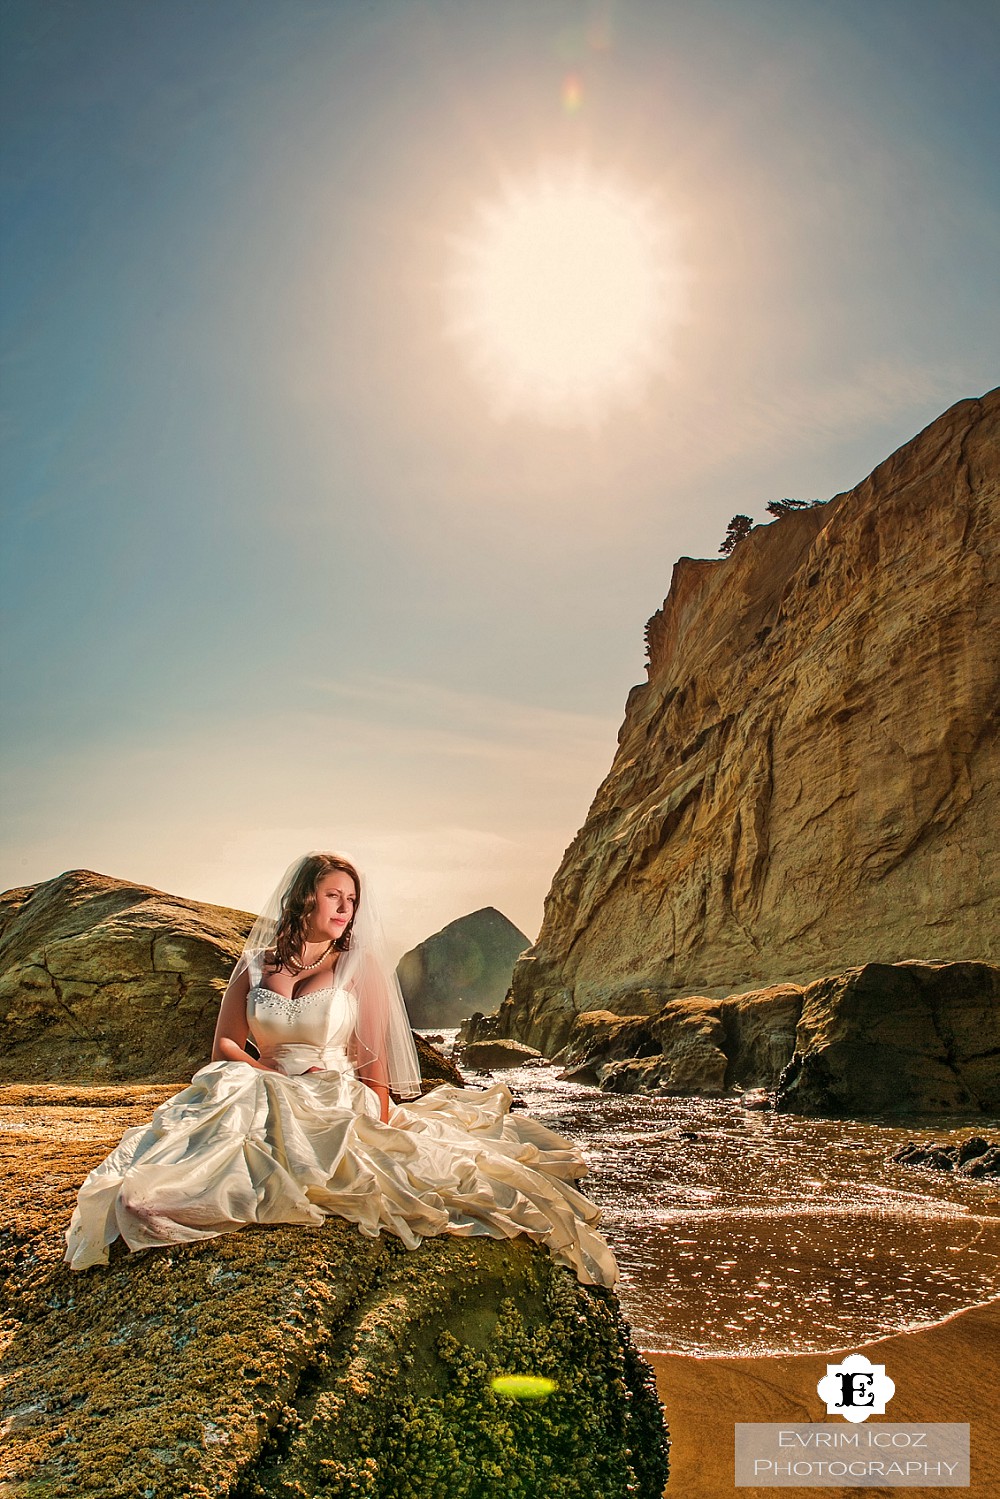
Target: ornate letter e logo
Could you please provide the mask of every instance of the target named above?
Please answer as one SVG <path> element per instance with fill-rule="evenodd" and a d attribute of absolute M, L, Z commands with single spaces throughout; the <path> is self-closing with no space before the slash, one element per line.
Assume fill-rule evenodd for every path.
<path fill-rule="evenodd" d="M 817 1392 L 826 1403 L 827 1414 L 839 1414 L 853 1423 L 863 1422 L 872 1414 L 884 1415 L 886 1405 L 896 1392 L 894 1382 L 885 1375 L 885 1365 L 873 1365 L 862 1355 L 851 1355 L 838 1365 L 828 1365 L 826 1374 L 817 1384 Z"/>

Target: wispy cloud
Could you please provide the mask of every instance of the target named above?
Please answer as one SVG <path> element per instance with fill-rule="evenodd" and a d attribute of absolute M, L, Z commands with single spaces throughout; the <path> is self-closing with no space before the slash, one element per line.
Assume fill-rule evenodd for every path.
<path fill-rule="evenodd" d="M 562 774 L 568 762 L 587 760 L 613 746 L 617 723 L 603 717 L 510 700 L 475 690 L 459 690 L 438 684 L 385 676 L 355 681 L 311 679 L 305 689 L 316 698 L 325 696 L 341 732 L 354 736 L 359 747 L 377 741 L 382 744 L 385 729 L 405 732 L 410 753 L 501 762 L 514 767 L 527 762 Z M 327 710 L 313 708 L 315 718 L 326 719 Z"/>
<path fill-rule="evenodd" d="M 709 468 L 724 472 L 738 459 L 745 468 L 771 462 L 776 451 L 782 455 L 782 465 L 792 474 L 805 456 L 818 461 L 830 448 L 843 448 L 861 438 L 878 441 L 878 458 L 884 457 L 884 429 L 898 425 L 900 443 L 961 396 L 980 393 L 955 362 L 927 367 L 901 360 L 877 359 L 860 364 L 851 374 L 755 388 L 749 385 L 727 400 L 725 421 L 720 423 L 718 401 L 691 391 L 675 440 L 681 465 L 690 463 L 702 481 Z M 675 471 L 674 477 L 683 479 L 683 471 Z"/>
<path fill-rule="evenodd" d="M 152 884 L 182 895 L 255 910 L 288 861 L 308 847 L 335 847 L 352 852 L 377 873 L 391 938 L 400 951 L 476 905 L 496 904 L 531 936 L 538 928 L 544 894 L 565 847 L 575 833 L 614 754 L 616 722 L 417 681 L 376 678 L 356 681 L 314 680 L 309 685 L 312 708 L 261 722 L 259 714 L 198 730 L 187 727 L 145 743 L 66 747 L 38 760 L 20 777 L 20 811 L 0 873 L 4 886 L 48 878 L 69 867 L 83 866 Z"/>
<path fill-rule="evenodd" d="M 776 444 L 793 451 L 804 445 L 826 444 L 856 437 L 911 413 L 936 412 L 953 401 L 963 388 L 958 367 L 924 367 L 906 362 L 883 359 L 864 364 L 846 377 L 782 391 L 781 396 L 752 397 L 733 413 L 733 446 L 745 450 L 750 447 L 769 448 Z"/>

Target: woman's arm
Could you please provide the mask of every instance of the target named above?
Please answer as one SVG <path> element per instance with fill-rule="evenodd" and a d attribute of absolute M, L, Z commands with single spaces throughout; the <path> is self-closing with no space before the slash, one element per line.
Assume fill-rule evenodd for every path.
<path fill-rule="evenodd" d="M 212 1061 L 234 1061 L 243 1062 L 258 1070 L 274 1071 L 278 1070 L 272 1065 L 254 1058 L 244 1049 L 248 1034 L 246 1007 L 250 985 L 248 971 L 244 971 L 235 981 L 230 981 L 222 1002 L 214 1036 L 212 1055 Z"/>
<path fill-rule="evenodd" d="M 355 1070 L 363 1083 L 374 1091 L 378 1099 L 381 1122 L 388 1123 L 390 1097 L 387 1073 L 383 1059 L 377 1057 Z"/>

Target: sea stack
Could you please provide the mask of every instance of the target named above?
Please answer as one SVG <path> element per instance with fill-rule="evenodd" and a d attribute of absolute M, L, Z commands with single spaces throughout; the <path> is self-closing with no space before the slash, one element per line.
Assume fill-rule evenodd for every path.
<path fill-rule="evenodd" d="M 531 942 L 507 917 L 493 907 L 485 907 L 452 922 L 402 956 L 396 970 L 411 1022 L 415 1027 L 454 1026 L 474 1012 L 491 1013 L 507 994 L 515 961 Z"/>

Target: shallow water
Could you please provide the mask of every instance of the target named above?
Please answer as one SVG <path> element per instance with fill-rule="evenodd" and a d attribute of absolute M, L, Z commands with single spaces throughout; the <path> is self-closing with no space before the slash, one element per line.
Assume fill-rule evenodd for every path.
<path fill-rule="evenodd" d="M 586 1189 L 604 1210 L 603 1230 L 614 1248 L 621 1270 L 620 1299 L 640 1347 L 648 1351 L 726 1354 L 805 1352 L 856 1347 L 872 1339 L 940 1320 L 953 1312 L 1000 1295 L 1000 1182 L 971 1180 L 940 1171 L 906 1168 L 890 1161 L 891 1153 L 907 1140 L 928 1141 L 996 1133 L 998 1121 L 985 1119 L 823 1120 L 745 1110 L 739 1100 L 671 1099 L 611 1095 L 558 1080 L 558 1068 L 519 1068 L 495 1072 L 539 1119 L 580 1144 L 592 1168 Z M 486 1086 L 488 1077 L 470 1072 L 468 1082 Z"/>

